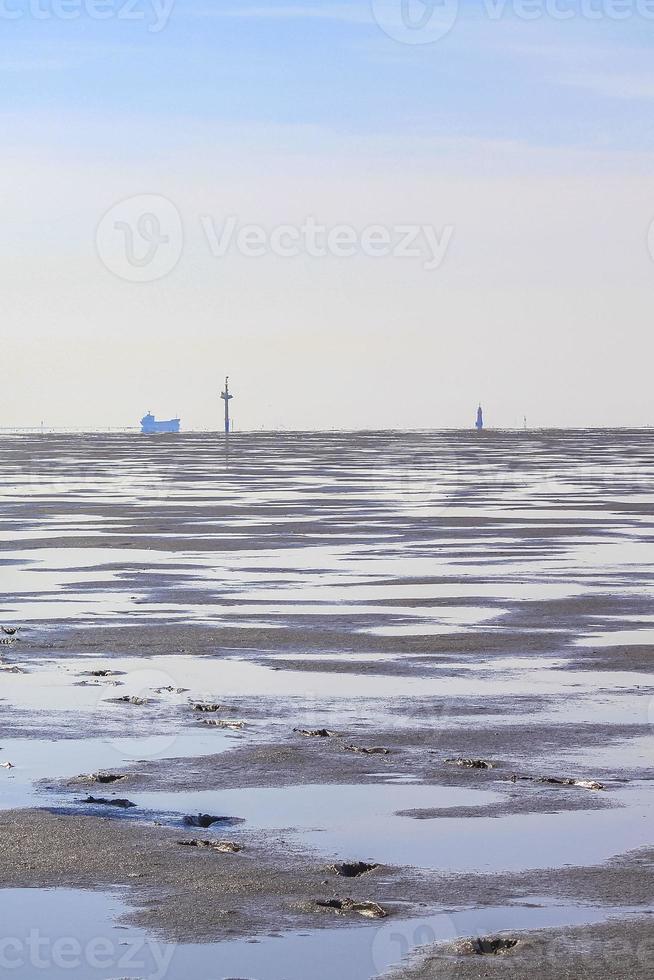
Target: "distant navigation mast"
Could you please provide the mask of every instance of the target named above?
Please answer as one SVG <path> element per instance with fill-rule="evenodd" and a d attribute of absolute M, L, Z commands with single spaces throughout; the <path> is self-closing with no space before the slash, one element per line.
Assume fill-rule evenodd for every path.
<path fill-rule="evenodd" d="M 482 406 L 480 405 L 477 412 L 477 417 L 476 421 L 475 426 L 478 431 L 482 431 L 484 427 L 483 412 Z"/>
<path fill-rule="evenodd" d="M 225 414 L 224 416 L 225 432 L 227 435 L 230 431 L 229 401 L 234 397 L 229 392 L 229 377 L 226 377 L 225 382 L 225 390 L 220 394 L 225 403 Z"/>

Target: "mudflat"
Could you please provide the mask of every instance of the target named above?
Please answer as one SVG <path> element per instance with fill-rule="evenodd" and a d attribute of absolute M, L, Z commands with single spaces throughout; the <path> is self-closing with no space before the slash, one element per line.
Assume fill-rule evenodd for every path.
<path fill-rule="evenodd" d="M 117 435 L 3 436 L 0 441 L 0 896 L 13 907 L 9 935 L 23 959 L 10 964 L 16 977 L 32 977 L 35 967 L 26 939 L 36 923 L 53 921 L 50 901 L 88 904 L 88 935 L 71 921 L 52 927 L 50 940 L 126 935 L 132 943 L 160 942 L 166 956 L 131 968 L 118 954 L 103 965 L 47 963 L 52 976 L 206 976 L 277 980 L 511 976 L 619 978 L 651 976 L 654 843 L 651 773 L 654 713 L 652 578 L 654 571 L 654 451 L 651 431 L 294 433 L 157 436 Z"/>

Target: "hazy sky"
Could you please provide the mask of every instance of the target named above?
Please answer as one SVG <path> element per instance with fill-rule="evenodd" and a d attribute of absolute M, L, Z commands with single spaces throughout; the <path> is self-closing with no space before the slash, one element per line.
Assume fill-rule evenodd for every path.
<path fill-rule="evenodd" d="M 654 264 L 647 243 L 654 212 L 653 153 L 654 67 L 654 0 L 440 1 L 432 11 L 419 0 L 321 0 L 175 0 L 47 0 L 0 0 L 0 35 L 3 368 L 0 389 L 0 425 L 133 425 L 149 409 L 163 418 L 180 413 L 185 428 L 218 427 L 223 409 L 218 397 L 225 373 L 231 374 L 236 428 L 472 426 L 481 399 L 490 425 L 588 425 L 654 423 Z M 325 228 L 311 239 L 306 224 Z"/>

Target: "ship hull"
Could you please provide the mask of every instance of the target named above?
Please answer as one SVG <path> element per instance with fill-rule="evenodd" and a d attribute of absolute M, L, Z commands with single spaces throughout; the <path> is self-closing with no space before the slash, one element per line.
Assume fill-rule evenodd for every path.
<path fill-rule="evenodd" d="M 159 421 L 150 416 L 144 418 L 141 422 L 141 434 L 180 433 L 181 419 L 163 420 Z"/>

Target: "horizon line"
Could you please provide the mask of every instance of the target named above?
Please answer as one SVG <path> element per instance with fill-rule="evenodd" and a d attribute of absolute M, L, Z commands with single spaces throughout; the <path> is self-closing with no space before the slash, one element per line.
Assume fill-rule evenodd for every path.
<path fill-rule="evenodd" d="M 222 428 L 189 428 L 176 433 L 142 433 L 139 426 L 115 426 L 84 428 L 79 428 L 64 426 L 0 426 L 0 435 L 22 434 L 27 435 L 126 435 L 133 434 L 149 438 L 159 438 L 163 436 L 206 435 L 230 436 L 268 434 L 323 434 L 338 433 L 349 434 L 376 433 L 412 433 L 467 432 L 474 433 L 480 438 L 489 433 L 516 432 L 574 432 L 597 431 L 626 431 L 643 432 L 653 429 L 653 424 L 631 425 L 604 425 L 547 426 L 487 426 L 479 433 L 474 426 L 408 427 L 362 427 L 350 428 L 346 427 L 292 428 L 255 428 L 234 430 L 226 434 Z"/>

